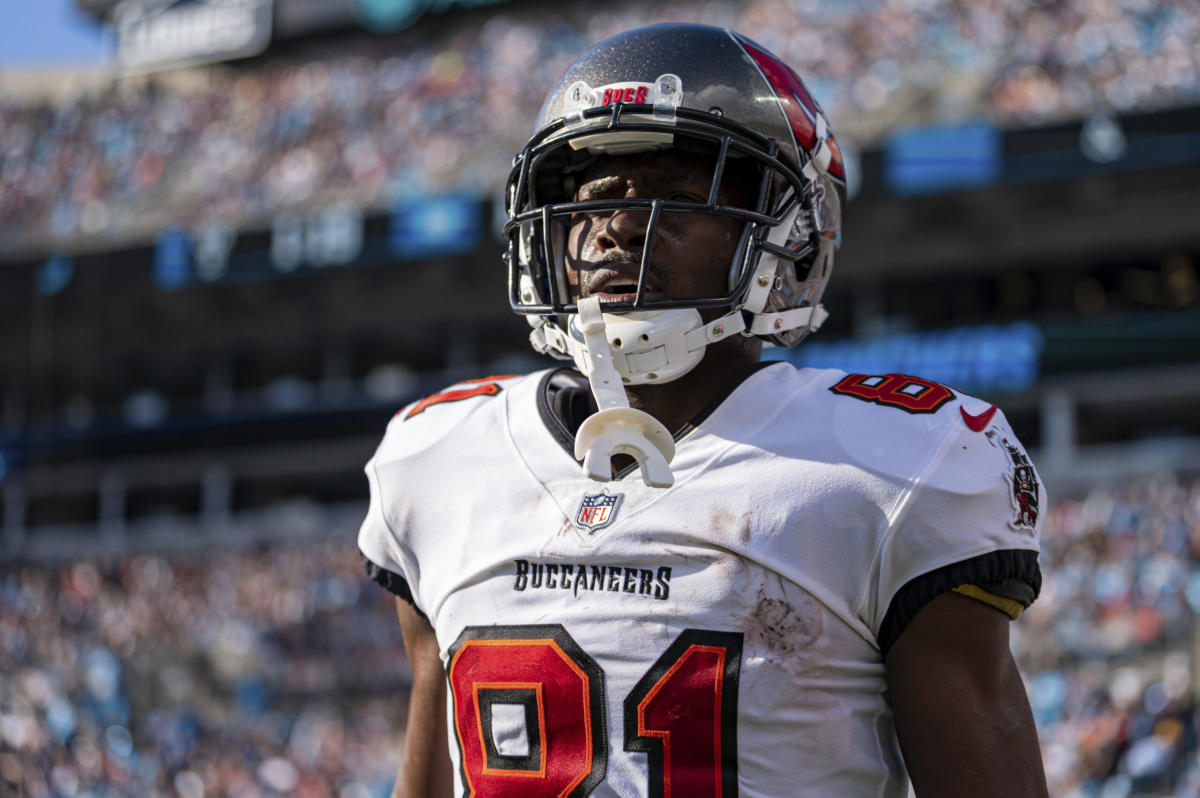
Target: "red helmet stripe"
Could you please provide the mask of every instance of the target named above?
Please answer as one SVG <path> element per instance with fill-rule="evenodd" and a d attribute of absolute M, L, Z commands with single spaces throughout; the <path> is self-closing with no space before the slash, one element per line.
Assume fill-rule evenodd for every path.
<path fill-rule="evenodd" d="M 824 114 L 819 105 L 812 97 L 798 75 L 787 65 L 740 35 L 738 40 L 766 77 L 787 117 L 797 143 L 811 154 L 817 146 L 816 116 Z M 834 176 L 844 179 L 844 170 L 841 152 L 833 135 L 830 131 L 826 140 L 832 156 L 828 170 Z"/>
<path fill-rule="evenodd" d="M 833 134 L 829 133 L 827 137 L 827 144 L 831 152 L 831 160 L 828 168 L 830 173 L 841 179 L 845 180 L 845 175 L 843 161 L 843 156 L 839 146 Z"/>

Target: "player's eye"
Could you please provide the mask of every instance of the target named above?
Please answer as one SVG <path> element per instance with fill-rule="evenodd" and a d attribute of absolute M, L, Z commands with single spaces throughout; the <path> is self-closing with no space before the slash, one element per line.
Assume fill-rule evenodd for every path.
<path fill-rule="evenodd" d="M 624 195 L 624 184 L 619 180 L 612 177 L 606 177 L 589 181 L 580 186 L 576 194 L 576 201 L 598 200 L 617 198 Z"/>

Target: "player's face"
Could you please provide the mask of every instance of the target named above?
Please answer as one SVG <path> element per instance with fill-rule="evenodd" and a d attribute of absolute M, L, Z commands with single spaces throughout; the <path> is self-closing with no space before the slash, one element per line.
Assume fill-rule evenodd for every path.
<path fill-rule="evenodd" d="M 702 213 L 662 212 L 656 225 L 645 295 L 649 300 L 714 297 L 727 295 L 730 265 L 744 224 L 736 220 Z M 602 301 L 627 302 L 634 301 L 649 216 L 649 211 L 605 211 L 576 215 L 571 219 L 567 243 L 566 262 L 572 301 L 598 294 Z M 707 202 L 716 158 L 667 151 L 649 154 L 602 157 L 581 173 L 576 201 L 614 199 L 654 199 Z M 718 195 L 719 202 L 745 206 L 752 192 L 751 181 L 731 167 Z"/>

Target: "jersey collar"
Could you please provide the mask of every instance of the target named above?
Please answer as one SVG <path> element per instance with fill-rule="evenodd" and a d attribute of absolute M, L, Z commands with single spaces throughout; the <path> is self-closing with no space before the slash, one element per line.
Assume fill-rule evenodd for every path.
<path fill-rule="evenodd" d="M 541 379 L 536 392 L 538 413 L 545 428 L 564 451 L 574 460 L 574 436 L 581 424 L 594 410 L 587 378 L 569 366 L 547 372 Z M 779 361 L 762 361 L 746 367 L 720 391 L 688 422 L 672 435 L 677 443 L 688 435 L 723 404 L 726 399 L 752 375 L 769 366 L 777 365 Z M 634 463 L 616 474 L 614 479 L 621 480 L 637 469 Z"/>

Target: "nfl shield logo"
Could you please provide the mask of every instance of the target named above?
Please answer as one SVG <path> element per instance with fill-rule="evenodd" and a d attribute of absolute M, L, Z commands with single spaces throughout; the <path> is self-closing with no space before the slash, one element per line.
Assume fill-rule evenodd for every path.
<path fill-rule="evenodd" d="M 610 524 L 614 521 L 623 494 L 610 494 L 606 491 L 596 494 L 586 494 L 582 499 L 574 519 L 574 525 L 589 532 L 593 532 Z"/>

